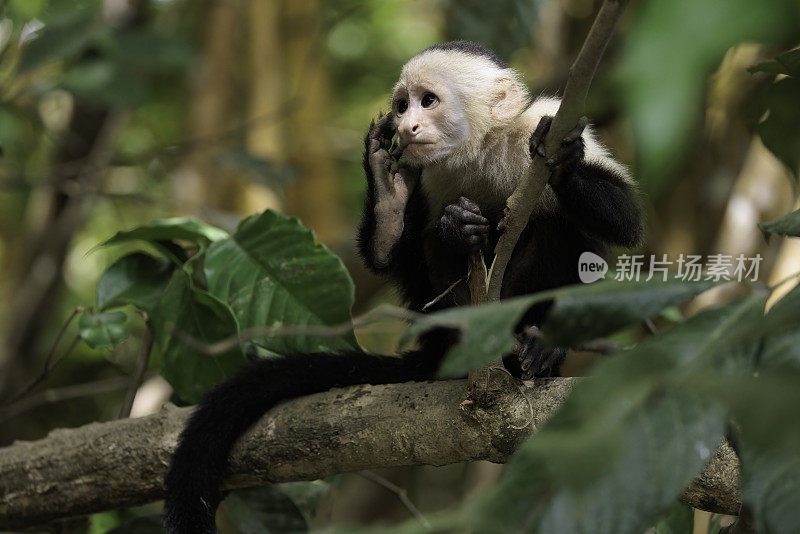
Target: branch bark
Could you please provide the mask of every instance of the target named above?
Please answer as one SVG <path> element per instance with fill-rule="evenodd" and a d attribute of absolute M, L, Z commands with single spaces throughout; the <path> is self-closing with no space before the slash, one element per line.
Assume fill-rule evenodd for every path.
<path fill-rule="evenodd" d="M 538 381 L 535 385 L 520 388 L 500 372 L 488 387 L 495 401 L 488 406 L 460 406 L 466 389 L 464 380 L 353 387 L 333 390 L 283 403 L 266 415 L 237 445 L 231 458 L 227 488 L 249 487 L 271 482 L 311 480 L 338 473 L 393 466 L 441 465 L 474 460 L 506 462 L 523 439 L 542 425 L 568 395 L 576 379 L 564 378 Z M 168 406 L 159 413 L 142 418 L 90 424 L 80 428 L 56 430 L 39 442 L 19 442 L 0 451 L 0 530 L 21 529 L 64 518 L 150 502 L 163 498 L 162 479 L 180 433 L 192 409 Z M 701 477 L 681 497 L 689 505 L 715 512 L 733 514 L 739 510 L 736 456 L 728 446 L 722 445 Z"/>

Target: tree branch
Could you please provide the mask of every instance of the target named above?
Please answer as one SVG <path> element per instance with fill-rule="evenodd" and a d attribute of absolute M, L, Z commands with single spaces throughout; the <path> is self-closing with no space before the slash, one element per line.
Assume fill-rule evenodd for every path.
<path fill-rule="evenodd" d="M 583 114 L 588 90 L 601 57 L 610 39 L 617 20 L 627 4 L 627 0 L 605 0 L 602 5 L 576 59 L 571 67 L 561 103 L 545 139 L 546 153 L 550 155 L 555 153 L 565 135 L 572 129 Z M 527 224 L 531 214 L 547 182 L 550 173 L 545 164 L 544 158 L 534 157 L 527 176 L 522 177 L 514 192 L 507 201 L 508 212 L 505 221 L 505 229 L 495 249 L 495 258 L 489 273 L 488 300 L 493 302 L 499 300 L 505 270 L 518 239 Z"/>
<path fill-rule="evenodd" d="M 569 393 L 576 379 L 562 378 L 542 381 L 519 388 L 499 372 L 489 388 L 496 401 L 485 407 L 463 406 L 465 380 L 354 387 L 329 391 L 283 403 L 270 412 L 239 442 L 232 455 L 227 488 L 249 487 L 271 482 L 311 480 L 334 474 L 383 467 L 419 465 L 441 465 L 474 460 L 506 462 L 523 439 L 543 424 Z M 46 523 L 54 520 L 145 503 L 163 498 L 163 477 L 180 433 L 192 409 L 168 407 L 149 417 L 94 423 L 75 429 L 61 429 L 36 442 L 19 442 L 0 451 L 0 530 L 16 530 Z M 701 478 L 693 483 L 682 498 L 687 504 L 715 512 L 730 514 L 738 512 L 737 463 L 733 451 L 723 444 Z"/>

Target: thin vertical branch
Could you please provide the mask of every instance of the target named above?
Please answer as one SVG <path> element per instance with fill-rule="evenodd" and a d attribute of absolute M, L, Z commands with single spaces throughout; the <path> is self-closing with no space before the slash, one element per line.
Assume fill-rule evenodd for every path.
<path fill-rule="evenodd" d="M 125 398 L 118 417 L 120 419 L 126 418 L 130 416 L 131 411 L 136 394 L 143 381 L 149 362 L 154 339 L 153 332 L 148 321 L 145 322 L 145 332 L 142 341 L 142 345 L 135 372 L 126 394 Z"/>
<path fill-rule="evenodd" d="M 602 5 L 579 53 L 571 68 L 559 109 L 554 118 L 549 132 L 545 140 L 546 153 L 551 154 L 555 153 L 563 138 L 574 126 L 583 114 L 588 90 L 602 55 L 612 35 L 616 22 L 627 4 L 627 0 L 605 0 Z M 508 211 L 505 221 L 505 230 L 495 249 L 495 258 L 489 273 L 488 301 L 499 301 L 504 274 L 509 260 L 519 237 L 527 224 L 531 214 L 548 180 L 549 172 L 544 163 L 544 158 L 535 157 L 528 173 L 520 182 L 507 202 Z"/>

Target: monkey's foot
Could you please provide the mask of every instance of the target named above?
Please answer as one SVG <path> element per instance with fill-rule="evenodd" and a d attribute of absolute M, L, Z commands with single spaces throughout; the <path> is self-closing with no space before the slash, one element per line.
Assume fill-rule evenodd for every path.
<path fill-rule="evenodd" d="M 558 376 L 560 375 L 560 369 L 566 356 L 566 348 L 558 347 L 547 349 L 542 347 L 538 336 L 527 334 L 522 334 L 521 345 L 516 353 L 519 367 L 520 378 L 524 380 L 535 378 Z"/>
<path fill-rule="evenodd" d="M 489 221 L 481 213 L 479 206 L 474 202 L 464 197 L 460 197 L 458 201 L 445 207 L 438 223 L 440 234 L 443 240 L 452 244 L 461 251 L 470 252 L 484 251 L 488 249 L 489 239 Z"/>

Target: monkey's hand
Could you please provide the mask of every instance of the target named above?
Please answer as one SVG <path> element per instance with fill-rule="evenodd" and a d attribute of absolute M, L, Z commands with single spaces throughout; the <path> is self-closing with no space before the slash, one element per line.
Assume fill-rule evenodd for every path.
<path fill-rule="evenodd" d="M 479 206 L 474 202 L 464 197 L 460 197 L 458 201 L 445 207 L 437 224 L 437 234 L 443 242 L 461 252 L 468 252 L 487 251 L 489 243 L 489 232 L 490 228 L 488 219 L 482 216 Z"/>
<path fill-rule="evenodd" d="M 583 160 L 585 155 L 585 145 L 582 135 L 589 121 L 586 117 L 582 117 L 577 124 L 563 139 L 560 146 L 554 155 L 546 159 L 546 166 L 552 171 L 549 180 L 550 184 L 557 187 L 563 179 L 572 175 Z M 544 142 L 553 120 L 553 116 L 543 116 L 529 139 L 529 148 L 531 159 L 536 156 L 547 157 Z"/>
<path fill-rule="evenodd" d="M 420 170 L 398 165 L 397 154 L 392 154 L 392 138 L 396 130 L 390 113 L 380 117 L 371 127 L 366 139 L 366 151 L 374 188 L 375 216 L 376 224 L 373 241 L 374 258 L 378 267 L 388 266 L 391 251 L 403 233 L 405 208 L 409 198 L 420 177 Z"/>
<path fill-rule="evenodd" d="M 521 379 L 525 380 L 542 377 L 559 376 L 561 366 L 566 356 L 566 349 L 558 347 L 547 349 L 542 347 L 539 339 L 537 327 L 531 326 L 528 331 L 517 335 L 520 345 L 517 354 Z"/>

